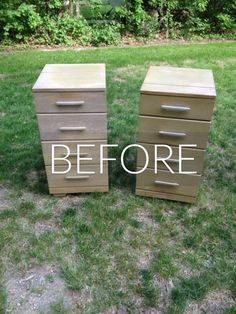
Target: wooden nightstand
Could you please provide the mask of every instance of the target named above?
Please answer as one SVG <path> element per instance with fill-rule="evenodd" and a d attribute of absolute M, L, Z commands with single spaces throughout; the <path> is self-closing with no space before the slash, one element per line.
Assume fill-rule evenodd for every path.
<path fill-rule="evenodd" d="M 108 169 L 107 162 L 104 166 L 104 173 L 100 174 L 99 160 L 100 152 L 100 145 L 107 143 L 107 119 L 106 96 L 106 85 L 105 64 L 49 64 L 45 66 L 33 88 L 33 92 L 42 144 L 43 155 L 46 169 L 50 194 L 61 195 L 69 193 L 92 192 L 104 192 L 108 191 Z M 68 158 L 72 165 L 70 172 L 65 174 L 52 174 L 52 145 L 66 145 L 70 151 L 70 155 Z M 86 172 L 95 172 L 95 174 L 83 175 L 77 174 L 77 144 L 95 145 L 95 147 L 81 147 L 81 158 L 92 158 L 92 160 L 81 160 L 81 171 Z M 54 162 L 56 171 L 61 172 L 67 170 L 67 162 L 59 160 Z M 62 146 L 55 150 L 55 157 L 62 157 L 66 155 L 66 151 Z"/>
<path fill-rule="evenodd" d="M 161 67 L 151 66 L 148 72 L 141 89 L 141 94 L 139 124 L 139 132 L 138 141 L 147 151 L 150 157 L 147 170 L 142 173 L 137 175 L 136 190 L 136 195 L 148 196 L 193 203 L 196 201 L 197 192 L 201 179 L 205 149 L 207 144 L 208 134 L 211 122 L 216 93 L 212 71 L 208 70 L 168 67 Z M 172 149 L 173 153 L 168 163 L 175 172 L 173 175 L 163 163 L 158 161 L 158 170 L 156 174 L 154 172 L 154 144 L 159 145 L 169 145 Z M 187 172 L 196 171 L 196 174 L 183 174 L 179 173 L 179 144 L 196 144 L 197 148 L 183 148 L 183 158 L 194 158 L 194 161 L 183 161 L 183 171 Z M 145 154 L 140 148 L 138 151 L 137 166 L 139 170 L 145 165 Z M 157 149 L 158 153 L 158 157 L 165 157 L 169 152 L 163 147 Z"/>

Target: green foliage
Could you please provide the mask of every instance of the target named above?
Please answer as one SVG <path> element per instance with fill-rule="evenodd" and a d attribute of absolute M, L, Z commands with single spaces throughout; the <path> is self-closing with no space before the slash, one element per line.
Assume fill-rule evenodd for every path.
<path fill-rule="evenodd" d="M 140 291 L 138 291 L 144 298 L 147 305 L 153 307 L 154 307 L 158 304 L 159 294 L 159 289 L 153 283 L 153 272 L 152 274 L 149 270 L 143 269 L 141 271 L 140 269 L 141 278 L 141 282 Z"/>
<path fill-rule="evenodd" d="M 218 21 L 218 24 L 219 30 L 224 32 L 229 31 L 233 29 L 235 29 L 235 22 L 233 18 L 233 17 L 228 14 L 224 13 L 219 13 L 216 17 Z"/>
<path fill-rule="evenodd" d="M 115 15 L 116 19 L 122 23 L 123 27 L 123 31 L 128 32 L 126 31 L 133 33 L 137 35 L 146 36 L 150 36 L 153 32 L 155 28 L 155 24 L 153 19 L 146 13 L 142 5 L 144 1 L 140 0 L 137 0 L 133 1 L 126 1 L 125 5 L 117 8 L 115 12 Z"/>
<path fill-rule="evenodd" d="M 16 41 L 21 41 L 27 38 L 32 34 L 36 33 L 38 29 L 42 23 L 42 20 L 40 16 L 36 11 L 36 7 L 33 5 L 21 4 L 17 10 L 9 10 L 1 14 L 1 23 L 5 24 L 3 27 L 3 34 L 4 38 L 7 38 Z"/>
<path fill-rule="evenodd" d="M 73 16 L 74 12 L 75 0 L 70 0 L 71 8 L 63 6 L 63 2 L 59 0 L 42 1 L 38 0 L 27 0 L 23 2 L 16 0 L 5 0 L 0 5 L 0 41 L 8 41 L 24 43 L 63 45 L 107 45 L 119 43 L 121 35 L 132 34 L 146 38 L 153 38 L 158 33 L 164 34 L 166 38 L 174 38 L 182 36 L 186 38 L 194 36 L 206 36 L 215 35 L 223 37 L 233 37 L 236 33 L 236 0 L 231 1 L 225 0 L 198 0 L 194 1 L 184 0 L 118 0 L 104 2 L 104 0 L 93 0 L 80 4 L 80 11 L 82 15 L 78 18 Z"/>
<path fill-rule="evenodd" d="M 121 36 L 120 35 L 120 25 L 117 23 L 113 23 L 107 24 L 101 23 L 103 24 L 98 24 L 93 27 L 92 30 L 92 38 L 91 43 L 96 46 L 98 46 L 102 44 L 108 44 L 106 45 L 113 44 L 117 44 L 120 40 Z"/>
<path fill-rule="evenodd" d="M 44 23 L 39 33 L 35 36 L 38 42 L 52 44 L 71 44 L 74 42 L 81 45 L 84 45 L 89 43 L 91 39 L 92 33 L 91 29 L 87 23 L 84 19 L 78 19 L 70 16 L 66 14 L 63 17 L 54 19 L 47 16 L 43 18 Z"/>
<path fill-rule="evenodd" d="M 159 253 L 154 255 L 154 258 L 152 262 L 152 267 L 153 271 L 159 274 L 164 278 L 169 278 L 174 276 L 178 269 L 174 264 L 171 257 L 168 253 L 167 251 L 161 250 Z"/>

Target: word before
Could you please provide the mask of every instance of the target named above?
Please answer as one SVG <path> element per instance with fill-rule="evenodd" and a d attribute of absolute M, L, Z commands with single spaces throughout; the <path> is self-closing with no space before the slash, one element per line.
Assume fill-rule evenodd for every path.
<path fill-rule="evenodd" d="M 132 144 L 125 147 L 122 152 L 120 158 L 121 166 L 127 173 L 136 175 L 142 173 L 147 169 L 149 162 L 149 155 L 147 150 L 142 145 L 136 144 Z M 68 173 L 71 169 L 71 162 L 68 158 L 72 155 L 69 147 L 65 145 L 59 144 L 52 144 L 52 174 L 64 174 Z M 136 171 L 132 171 L 127 168 L 124 161 L 125 154 L 131 147 L 136 147 L 143 150 L 145 157 L 145 161 L 144 166 L 140 169 Z M 156 175 L 158 168 L 158 162 L 162 162 L 171 173 L 175 173 L 168 163 L 168 160 L 171 159 L 172 153 L 172 149 L 169 145 L 165 145 L 155 144 L 154 147 L 154 170 Z M 188 160 L 194 160 L 194 158 L 187 158 L 183 157 L 183 148 L 190 147 L 192 148 L 198 146 L 194 144 L 180 144 L 178 148 L 178 173 L 183 174 L 196 174 L 196 171 L 183 171 L 183 167 L 182 162 Z M 95 174 L 95 171 L 81 171 L 81 161 L 90 161 L 94 159 L 87 157 L 81 157 L 84 156 L 80 154 L 80 149 L 83 147 L 96 147 L 92 144 L 78 144 L 76 153 L 77 157 L 77 174 Z M 116 161 L 118 158 L 108 158 L 104 157 L 104 152 L 105 148 L 118 147 L 118 144 L 101 144 L 99 149 L 100 153 L 99 159 L 100 169 L 100 174 L 103 174 L 104 162 L 107 161 Z M 65 171 L 55 171 L 55 161 L 64 161 L 68 166 Z M 158 149 L 165 147 L 169 153 L 166 157 L 162 157 L 158 156 Z M 55 157 L 55 152 L 57 148 L 61 148 L 65 149 L 65 156 L 61 157 Z"/>

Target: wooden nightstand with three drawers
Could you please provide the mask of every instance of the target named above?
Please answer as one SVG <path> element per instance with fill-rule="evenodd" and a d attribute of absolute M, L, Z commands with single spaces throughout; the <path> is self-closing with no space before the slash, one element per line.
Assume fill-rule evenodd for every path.
<path fill-rule="evenodd" d="M 208 134 L 211 122 L 216 93 L 212 71 L 208 70 L 168 67 L 160 67 L 152 66 L 149 70 L 142 86 L 141 91 L 138 142 L 147 150 L 149 157 L 149 161 L 148 168 L 143 172 L 137 175 L 136 190 L 137 195 L 156 197 L 173 200 L 194 203 L 196 199 L 198 189 L 201 179 L 205 149 L 207 144 Z M 173 175 L 162 162 L 158 161 L 158 170 L 156 175 L 154 171 L 154 145 L 166 145 L 172 148 L 172 155 L 167 162 L 175 173 Z M 179 144 L 185 145 L 188 144 L 197 145 L 196 148 L 183 148 L 182 152 L 183 158 L 194 158 L 194 161 L 187 160 L 182 162 L 183 167 L 183 171 L 188 172 L 196 171 L 196 174 L 185 174 L 179 173 Z M 145 165 L 145 153 L 140 149 L 138 150 L 137 165 L 139 171 Z M 157 148 L 157 157 L 166 157 L 169 153 L 168 148 L 163 147 Z"/>
<path fill-rule="evenodd" d="M 33 95 L 35 103 L 41 139 L 42 147 L 48 182 L 49 192 L 56 195 L 63 195 L 69 193 L 94 192 L 104 192 L 108 191 L 108 167 L 107 162 L 104 166 L 104 173 L 100 175 L 100 145 L 107 143 L 107 119 L 106 96 L 106 85 L 105 64 L 49 64 L 44 67 L 41 73 L 33 88 Z M 68 159 L 72 164 L 71 169 L 67 174 L 52 174 L 52 145 L 63 145 L 68 147 L 70 152 Z M 80 147 L 80 158 L 92 158 L 92 160 L 81 160 L 81 172 L 95 172 L 95 174 L 90 174 L 82 175 L 77 173 L 77 145 L 95 145 L 90 147 Z M 55 160 L 55 171 L 60 172 L 66 171 L 68 164 L 62 160 Z M 62 147 L 55 147 L 55 158 L 65 157 L 67 153 L 66 149 Z M 106 150 L 104 154 L 106 158 Z"/>

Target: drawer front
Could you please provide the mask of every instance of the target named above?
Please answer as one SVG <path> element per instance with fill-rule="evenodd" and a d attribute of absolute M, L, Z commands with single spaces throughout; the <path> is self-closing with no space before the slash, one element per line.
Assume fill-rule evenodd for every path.
<path fill-rule="evenodd" d="M 186 171 L 191 172 L 195 171 L 200 174 L 201 174 L 203 166 L 204 156 L 205 151 L 203 150 L 184 148 L 182 151 L 182 158 L 194 158 L 194 160 L 182 160 L 182 171 Z M 172 154 L 169 160 L 166 161 L 167 163 L 174 172 L 179 172 L 179 147 L 169 146 L 172 150 Z M 138 143 L 145 148 L 148 153 L 149 159 L 148 168 L 155 168 L 155 151 L 154 144 Z M 146 157 L 144 151 L 140 148 L 138 148 L 137 161 L 137 167 L 145 167 Z M 162 147 L 157 147 L 157 157 L 168 157 L 169 153 L 168 148 Z M 157 169 L 164 170 L 168 170 L 164 163 L 158 160 L 157 165 Z"/>
<path fill-rule="evenodd" d="M 179 97 L 169 96 L 149 95 L 141 94 L 140 105 L 140 114 L 143 115 L 158 116 L 178 118 L 188 119 L 205 120 L 211 120 L 214 106 L 214 99 L 198 98 Z"/>
<path fill-rule="evenodd" d="M 77 165 L 72 165 L 70 172 L 66 174 L 52 174 L 52 166 L 46 166 L 46 169 L 49 187 L 59 187 L 63 188 L 68 187 L 77 187 L 100 186 L 108 186 L 108 165 L 104 163 L 104 173 L 100 174 L 100 165 L 85 165 L 81 167 L 81 171 L 95 172 L 95 174 L 77 174 Z M 67 167 L 63 166 L 58 166 L 54 168 L 57 171 L 66 171 Z"/>
<path fill-rule="evenodd" d="M 77 164 L 77 145 L 95 145 L 95 147 L 80 147 L 80 158 L 92 158 L 92 160 L 81 160 L 80 163 L 83 164 L 100 164 L 100 149 L 101 145 L 107 144 L 107 141 L 55 141 L 53 142 L 49 141 L 47 142 L 42 142 L 42 146 L 44 158 L 45 165 L 52 165 L 52 145 L 63 145 L 68 147 L 70 151 L 70 155 L 67 159 L 73 164 Z M 66 156 L 68 152 L 65 147 L 58 146 L 54 148 L 54 158 L 62 158 Z M 67 162 L 64 160 L 55 160 L 54 163 L 56 165 L 67 165 Z M 103 148 L 104 153 L 104 158 L 107 158 L 107 148 Z"/>
<path fill-rule="evenodd" d="M 136 188 L 137 189 L 153 191 L 174 194 L 176 194 L 192 196 L 196 196 L 197 192 L 201 179 L 201 175 L 196 175 L 176 174 L 178 173 L 173 174 L 168 171 L 159 170 L 156 175 L 154 172 L 154 169 L 148 169 L 142 173 L 137 175 Z"/>
<path fill-rule="evenodd" d="M 57 140 L 61 141 L 66 140 L 103 140 L 107 138 L 107 133 L 106 114 L 100 113 L 96 114 L 39 114 L 37 115 L 41 137 L 42 140 Z"/>
<path fill-rule="evenodd" d="M 39 93 L 33 93 L 36 109 L 37 113 L 57 113 L 84 112 L 106 112 L 106 96 L 105 92 L 50 92 L 43 92 Z"/>
<path fill-rule="evenodd" d="M 162 144 L 178 146 L 180 144 L 192 144 L 197 145 L 197 148 L 205 149 L 207 142 L 209 129 L 210 127 L 210 122 L 202 121 L 189 120 L 154 117 L 140 116 L 139 123 L 139 141 L 142 142 L 147 143 Z"/>

